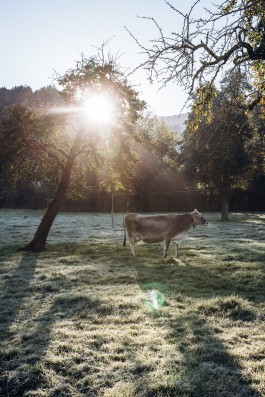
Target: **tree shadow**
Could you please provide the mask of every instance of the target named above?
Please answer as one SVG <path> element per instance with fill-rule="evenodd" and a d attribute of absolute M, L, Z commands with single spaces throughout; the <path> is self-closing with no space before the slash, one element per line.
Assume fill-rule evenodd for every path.
<path fill-rule="evenodd" d="M 148 392 L 145 396 L 159 396 L 161 395 L 171 397 L 179 396 L 198 397 L 214 396 L 237 397 L 262 397 L 251 384 L 251 381 L 242 374 L 243 369 L 239 364 L 230 354 L 219 339 L 215 332 L 205 319 L 195 316 L 179 316 L 171 321 L 169 337 L 172 343 L 172 349 L 176 349 L 182 356 L 183 361 L 179 370 L 177 367 L 177 362 L 175 368 L 170 369 L 175 372 L 176 379 L 168 385 L 159 386 Z"/>
<path fill-rule="evenodd" d="M 137 276 L 135 280 L 144 292 L 157 289 L 165 298 L 160 310 L 156 308 L 150 312 L 152 322 L 157 329 L 164 328 L 166 322 L 168 329 L 168 340 L 173 350 L 181 354 L 183 362 L 179 371 L 177 362 L 172 362 L 167 371 L 173 373 L 175 377 L 174 383 L 166 385 L 162 378 L 159 387 L 151 386 L 149 375 L 153 369 L 147 366 L 135 352 L 135 346 L 120 345 L 115 360 L 128 360 L 129 363 L 123 371 L 125 377 L 135 383 L 136 395 L 147 397 L 174 397 L 178 396 L 193 397 L 207 397 L 215 395 L 219 397 L 262 397 L 255 390 L 243 374 L 243 370 L 225 347 L 218 336 L 218 332 L 214 330 L 206 318 L 197 313 L 185 314 L 179 310 L 175 315 L 170 315 L 163 311 L 163 304 L 167 305 L 167 294 L 175 293 L 177 301 L 181 295 L 184 299 L 199 298 L 211 299 L 217 293 L 225 297 L 233 292 L 233 284 L 221 276 L 217 276 L 207 269 L 200 269 L 188 264 L 184 267 L 178 266 L 169 258 L 165 263 L 155 258 L 153 262 L 139 258 L 131 258 L 128 252 L 121 254 L 116 245 L 116 254 L 120 256 L 117 266 L 123 266 L 126 258 L 126 266 L 135 269 Z M 58 340 L 58 334 L 53 345 L 53 330 L 56 322 L 71 322 L 77 335 L 82 326 L 83 319 L 96 327 L 105 322 L 99 322 L 98 316 L 104 317 L 111 316 L 116 305 L 109 306 L 105 301 L 72 292 L 73 284 L 70 279 L 64 286 L 64 290 L 51 301 L 51 305 L 34 321 L 29 321 L 30 325 L 25 330 L 20 342 L 20 357 L 14 353 L 2 355 L 2 379 L 0 385 L 0 395 L 12 397 L 21 397 L 40 389 L 49 391 L 51 397 L 71 395 L 73 391 L 82 395 L 100 395 L 99 386 L 84 378 L 84 371 L 94 371 L 100 367 L 96 357 L 87 357 L 86 352 L 76 352 L 74 342 Z M 30 282 L 34 276 L 38 254 L 25 254 L 15 272 L 6 282 L 2 301 L 3 306 L 10 304 L 15 305 L 6 308 L 6 320 L 2 329 L 3 335 L 7 337 L 12 336 L 11 326 L 18 316 L 21 307 L 31 292 Z M 233 308 L 227 313 L 233 321 L 241 320 L 250 322 L 255 320 L 254 314 L 239 307 L 235 312 Z M 42 367 L 46 365 L 53 374 L 64 381 L 52 389 Z M 97 338 L 88 342 L 96 352 L 103 352 L 110 340 Z M 110 372 L 100 373 L 100 385 L 112 387 L 114 383 Z M 77 253 L 100 255 L 97 249 L 80 245 L 76 249 Z M 113 276 L 107 275 L 107 282 L 113 286 L 115 282 L 115 267 Z M 14 289 L 19 290 L 18 298 L 15 303 L 11 300 Z M 104 247 L 104 255 L 113 252 L 114 246 Z M 65 351 L 64 361 L 56 361 L 56 354 L 60 354 Z M 14 369 L 17 378 L 7 379 Z M 48 355 L 54 354 L 55 358 L 45 357 L 46 351 Z M 44 295 L 48 291 L 44 288 L 39 291 Z M 126 277 L 124 283 L 130 280 Z M 210 287 L 214 288 L 210 294 Z M 21 356 L 24 351 L 26 357 Z M 201 285 L 206 282 L 205 288 Z M 154 280 L 151 284 L 150 278 Z"/>
<path fill-rule="evenodd" d="M 29 253 L 23 255 L 19 264 L 13 273 L 6 281 L 1 292 L 0 301 L 1 310 L 0 333 L 1 345 L 0 368 L 0 394 L 4 396 L 9 396 L 10 395 L 6 389 L 6 381 L 5 374 L 7 369 L 6 364 L 15 363 L 18 354 L 13 352 L 10 354 L 3 354 L 4 346 L 9 345 L 15 335 L 15 331 L 12 330 L 12 325 L 18 321 L 19 314 L 25 300 L 30 296 L 31 292 L 30 284 L 34 277 L 39 254 L 27 254 Z M 16 299 L 13 298 L 15 293 Z"/>
<path fill-rule="evenodd" d="M 0 300 L 1 304 L 1 318 L 0 331 L 3 338 L 8 338 L 9 334 L 13 332 L 10 330 L 11 324 L 15 322 L 24 300 L 29 296 L 31 292 L 30 288 L 30 284 L 34 277 L 35 272 L 38 258 L 40 254 L 24 254 L 21 259 L 19 264 L 14 272 L 6 281 L 1 292 Z M 16 300 L 13 299 L 14 291 L 16 294 Z"/>
<path fill-rule="evenodd" d="M 66 289 L 64 293 L 56 298 L 53 303 L 37 320 L 36 325 L 29 317 L 30 327 L 25 327 L 24 331 L 19 342 L 19 355 L 14 352 L 2 355 L 0 383 L 0 395 L 8 397 L 21 397 L 40 390 L 49 390 L 49 395 L 53 397 L 71 395 L 74 389 L 78 394 L 78 387 L 74 384 L 84 377 L 84 370 L 77 372 L 75 364 L 88 361 L 86 357 L 79 353 L 75 352 L 75 344 L 68 341 L 64 343 L 64 339 L 59 339 L 50 353 L 51 357 L 47 359 L 45 355 L 54 337 L 53 330 L 56 322 L 72 322 L 75 326 L 77 334 L 82 327 L 82 319 L 89 319 L 93 322 L 99 314 L 104 317 L 112 313 L 111 308 L 97 299 L 92 299 L 86 296 L 70 294 L 72 293 Z M 65 380 L 59 383 L 51 389 L 50 379 L 46 376 L 53 370 L 53 377 Z M 95 395 L 95 389 L 92 384 L 83 386 L 84 395 Z M 56 352 L 61 355 L 64 350 L 66 357 L 63 362 L 58 362 Z M 94 344 L 95 349 L 99 348 L 101 341 L 95 339 Z M 9 376 L 15 370 L 15 377 Z M 43 369 L 48 366 L 47 374 Z M 91 363 L 96 366 L 96 362 Z"/>
<path fill-rule="evenodd" d="M 230 300 L 233 293 L 233 283 L 226 279 L 211 273 L 206 269 L 195 268 L 191 265 L 183 267 L 177 266 L 174 261 L 168 260 L 164 266 L 155 263 L 152 267 L 145 266 L 141 260 L 137 259 L 134 266 L 138 274 L 139 287 L 149 296 L 145 302 L 151 311 L 155 326 L 164 328 L 166 323 L 169 331 L 168 339 L 172 345 L 172 349 L 181 354 L 183 359 L 180 369 L 171 367 L 176 374 L 175 383 L 155 388 L 146 393 L 145 397 L 162 396 L 173 397 L 177 396 L 194 397 L 218 396 L 233 397 L 263 397 L 260 393 L 256 391 L 250 379 L 243 374 L 243 369 L 239 363 L 229 352 L 218 335 L 219 330 L 213 328 L 207 318 L 207 311 L 202 316 L 196 308 L 186 315 L 181 308 L 192 299 L 203 298 L 205 302 L 209 302 L 216 294 L 223 297 L 216 304 L 217 308 L 209 306 L 208 310 L 223 310 L 220 314 L 226 316 L 234 322 L 241 321 L 250 323 L 256 320 L 256 314 L 242 306 L 240 302 Z M 177 312 L 176 316 L 170 316 L 162 307 L 167 305 L 167 299 L 170 295 L 175 297 Z M 144 374 L 140 388 L 147 387 L 148 375 Z M 150 271 L 153 276 L 153 283 L 144 281 L 150 279 Z M 208 293 L 211 283 L 214 287 L 211 294 Z M 248 297 L 248 292 L 244 291 L 243 297 Z M 204 280 L 207 280 L 207 285 L 203 286 Z M 154 303 L 151 295 L 156 297 Z"/>
<path fill-rule="evenodd" d="M 1 264 L 1 260 L 6 260 L 10 257 L 12 257 L 14 256 L 14 252 L 17 252 L 17 245 L 9 244 L 11 245 L 2 245 L 0 248 L 0 262 Z"/>

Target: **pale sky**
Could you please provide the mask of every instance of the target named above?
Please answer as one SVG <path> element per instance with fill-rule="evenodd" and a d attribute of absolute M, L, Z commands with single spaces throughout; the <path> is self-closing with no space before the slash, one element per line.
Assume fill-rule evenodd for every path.
<path fill-rule="evenodd" d="M 157 36 L 154 26 L 151 22 L 138 16 L 153 17 L 162 27 L 166 35 L 181 28 L 182 24 L 177 14 L 171 10 L 164 0 L 0 0 L 0 38 L 1 46 L 0 69 L 0 87 L 10 88 L 20 85 L 28 85 L 34 90 L 54 83 L 54 70 L 62 75 L 69 69 L 74 67 L 76 61 L 80 60 L 82 52 L 86 58 L 97 54 L 96 48 L 111 38 L 108 48 L 112 54 L 121 53 L 120 64 L 127 68 L 134 68 L 143 60 L 139 48 L 127 32 L 125 26 L 142 42 L 146 44 Z M 147 101 L 150 111 L 158 115 L 169 115 L 178 114 L 181 110 L 187 95 L 175 85 L 169 85 L 160 91 L 158 84 L 150 85 L 145 71 L 139 71 L 131 79 L 140 93 L 141 98 Z M 186 14 L 194 0 L 171 0 L 172 4 Z M 211 5 L 211 1 L 204 0 L 204 4 Z"/>

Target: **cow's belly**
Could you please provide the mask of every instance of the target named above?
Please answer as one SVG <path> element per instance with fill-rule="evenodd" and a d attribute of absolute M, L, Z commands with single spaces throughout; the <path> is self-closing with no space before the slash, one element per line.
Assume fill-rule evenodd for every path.
<path fill-rule="evenodd" d="M 139 241 L 141 240 L 146 243 L 153 243 L 161 241 L 164 239 L 164 236 L 158 235 L 160 236 L 145 235 L 138 233 L 136 236 L 135 241 Z"/>
<path fill-rule="evenodd" d="M 149 239 L 146 238 L 145 239 L 141 239 L 146 243 L 153 243 L 158 242 L 163 240 L 161 239 L 151 239 L 147 238 Z"/>
<path fill-rule="evenodd" d="M 186 238 L 187 233 L 182 233 L 177 235 L 173 237 L 172 236 L 172 240 L 175 241 L 173 242 L 177 244 L 179 243 Z"/>

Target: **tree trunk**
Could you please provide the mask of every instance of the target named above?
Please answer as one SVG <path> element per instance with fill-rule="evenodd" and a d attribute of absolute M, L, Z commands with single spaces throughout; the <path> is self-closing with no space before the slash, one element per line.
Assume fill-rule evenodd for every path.
<path fill-rule="evenodd" d="M 58 185 L 54 199 L 50 203 L 43 217 L 31 242 L 24 247 L 17 250 L 22 251 L 41 252 L 45 249 L 46 242 L 51 226 L 59 211 L 69 185 L 72 168 L 80 146 L 82 135 L 81 130 L 77 136 L 77 137 L 73 146 L 70 151 L 65 165 L 63 169 L 61 179 Z"/>
<path fill-rule="evenodd" d="M 229 219 L 229 199 L 228 195 L 224 195 L 222 198 L 222 206 L 221 217 L 221 221 L 228 221 Z"/>

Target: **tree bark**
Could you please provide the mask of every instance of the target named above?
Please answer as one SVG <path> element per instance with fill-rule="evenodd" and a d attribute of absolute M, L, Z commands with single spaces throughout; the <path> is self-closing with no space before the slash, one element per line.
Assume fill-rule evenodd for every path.
<path fill-rule="evenodd" d="M 221 217 L 221 221 L 228 221 L 229 219 L 229 198 L 227 194 L 222 197 L 222 204 Z"/>
<path fill-rule="evenodd" d="M 44 250 L 46 245 L 46 241 L 51 227 L 60 209 L 62 203 L 65 197 L 66 192 L 70 182 L 72 168 L 80 146 L 82 138 L 82 131 L 80 131 L 76 138 L 75 142 L 70 151 L 65 165 L 62 171 L 61 179 L 59 183 L 56 191 L 55 196 L 48 206 L 48 207 L 43 217 L 31 242 L 24 247 L 17 250 L 19 251 L 23 251 L 40 252 Z"/>

